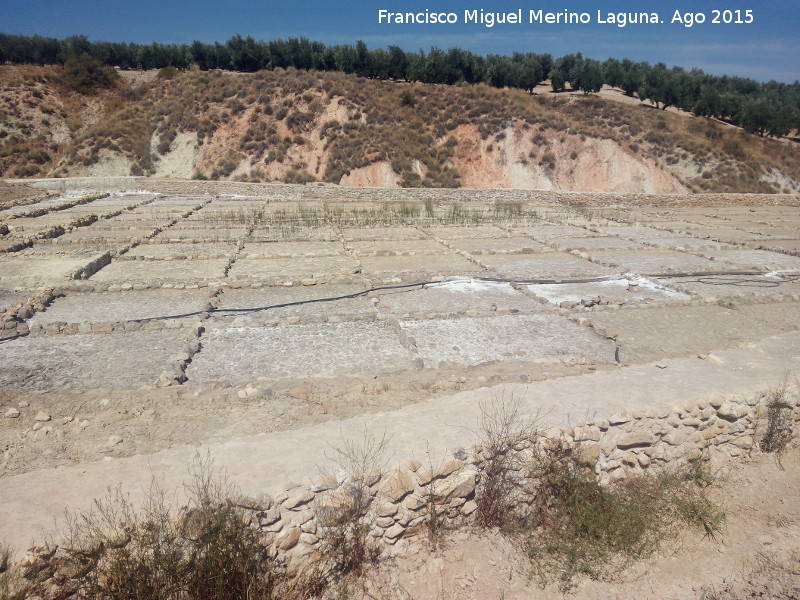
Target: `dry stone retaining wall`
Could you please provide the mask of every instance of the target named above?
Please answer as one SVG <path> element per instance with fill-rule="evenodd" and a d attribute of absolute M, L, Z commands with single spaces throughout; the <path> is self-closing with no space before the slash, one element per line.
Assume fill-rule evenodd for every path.
<path fill-rule="evenodd" d="M 65 234 L 70 229 L 88 226 L 98 220 L 97 215 L 88 215 L 77 218 L 69 222 L 52 226 L 34 235 L 20 235 L 15 228 L 15 219 L 34 218 L 75 207 L 108 197 L 110 193 L 94 193 L 64 202 L 60 204 L 37 208 L 24 212 L 11 215 L 7 221 L 0 224 L 0 237 L 14 234 L 18 236 L 14 241 L 10 241 L 0 252 L 7 254 L 15 253 L 30 247 L 37 243 L 54 240 Z M 108 215 L 103 218 L 110 218 L 122 211 L 112 215 Z"/>
<path fill-rule="evenodd" d="M 21 335 L 29 334 L 29 327 L 27 320 L 38 312 L 42 311 L 57 297 L 62 294 L 59 289 L 48 288 L 38 292 L 24 301 L 19 302 L 5 310 L 0 319 L 0 339 Z"/>
<path fill-rule="evenodd" d="M 587 421 L 579 426 L 563 429 L 558 428 L 519 440 L 513 446 L 511 463 L 518 469 L 515 496 L 522 505 L 534 482 L 525 479 L 525 469 L 518 466 L 532 463 L 540 448 L 555 444 L 569 448 L 579 447 L 581 459 L 594 464 L 601 483 L 608 484 L 627 475 L 646 472 L 694 459 L 708 460 L 714 466 L 756 451 L 765 432 L 767 393 L 744 398 L 732 395 L 714 394 L 706 400 L 645 412 L 618 413 L 603 419 Z M 484 472 L 493 452 L 487 445 L 478 444 L 470 450 L 457 449 L 443 460 L 430 466 L 414 458 L 391 472 L 368 474 L 360 487 L 370 496 L 367 517 L 369 536 L 387 549 L 403 539 L 422 533 L 433 518 L 444 528 L 467 524 L 475 518 Z M 325 477 L 310 487 L 296 487 L 274 498 L 244 499 L 239 504 L 251 513 L 251 525 L 259 530 L 271 556 L 285 560 L 290 573 L 296 573 L 312 562 L 323 543 L 324 532 L 319 520 L 329 510 L 339 510 L 350 501 L 354 486 L 353 481 L 341 474 Z M 793 419 L 800 422 L 800 398 L 793 401 Z"/>

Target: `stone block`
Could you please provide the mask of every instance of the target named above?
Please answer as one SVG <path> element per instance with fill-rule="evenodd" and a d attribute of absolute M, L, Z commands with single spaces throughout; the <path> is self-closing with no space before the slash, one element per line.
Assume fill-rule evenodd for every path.
<path fill-rule="evenodd" d="M 708 399 L 709 403 L 712 407 L 716 409 L 720 408 L 725 401 L 725 397 L 724 394 L 718 393 L 713 393 Z"/>
<path fill-rule="evenodd" d="M 418 483 L 423 486 L 428 484 L 435 479 L 438 479 L 446 477 L 458 470 L 464 465 L 464 462 L 455 459 L 451 459 L 437 468 L 431 469 L 421 469 L 416 471 L 416 478 Z"/>
<path fill-rule="evenodd" d="M 395 470 L 387 477 L 381 485 L 380 490 L 387 499 L 395 503 L 401 500 L 415 489 L 415 486 L 411 476 L 407 471 Z"/>
<path fill-rule="evenodd" d="M 595 427 L 583 427 L 579 428 L 576 428 L 574 438 L 576 442 L 581 441 L 599 441 L 601 437 L 601 432 L 599 428 Z"/>
<path fill-rule="evenodd" d="M 406 529 L 401 525 L 396 523 L 388 529 L 386 530 L 385 535 L 388 539 L 393 540 L 399 538 L 403 533 Z"/>
<path fill-rule="evenodd" d="M 299 527 L 294 526 L 286 530 L 277 541 L 277 545 L 281 550 L 286 551 L 296 546 L 300 538 L 301 532 Z"/>
<path fill-rule="evenodd" d="M 376 514 L 380 517 L 390 517 L 396 514 L 399 509 L 397 505 L 386 501 L 383 501 L 378 503 L 376 510 Z"/>
<path fill-rule="evenodd" d="M 465 516 L 468 516 L 477 510 L 478 506 L 474 500 L 468 500 L 461 508 L 460 513 Z"/>
<path fill-rule="evenodd" d="M 631 421 L 632 417 L 625 413 L 615 413 L 614 415 L 610 416 L 608 420 L 611 425 L 619 425 L 627 423 Z"/>
<path fill-rule="evenodd" d="M 314 494 L 308 490 L 301 490 L 290 495 L 283 504 L 283 507 L 291 510 L 295 510 L 299 507 L 313 500 Z"/>
<path fill-rule="evenodd" d="M 386 529 L 394 525 L 395 521 L 392 517 L 378 517 L 375 521 L 376 525 L 381 528 Z"/>
<path fill-rule="evenodd" d="M 579 458 L 585 463 L 593 463 L 599 458 L 601 450 L 601 444 L 593 443 L 591 444 L 581 444 L 580 449 Z"/>
<path fill-rule="evenodd" d="M 655 436 L 651 430 L 644 428 L 639 428 L 621 437 L 617 444 L 618 447 L 624 449 L 639 446 L 647 446 L 652 445 L 655 440 Z"/>
<path fill-rule="evenodd" d="M 476 485 L 476 473 L 468 471 L 458 473 L 445 480 L 440 488 L 436 490 L 437 495 L 444 498 L 465 498 L 470 496 L 474 493 Z"/>
<path fill-rule="evenodd" d="M 422 498 L 416 494 L 412 494 L 406 498 L 403 504 L 408 510 L 417 511 L 426 506 L 426 501 Z"/>
<path fill-rule="evenodd" d="M 736 421 L 739 417 L 740 408 L 739 405 L 730 401 L 726 400 L 717 408 L 717 415 L 721 418 L 730 421 Z"/>

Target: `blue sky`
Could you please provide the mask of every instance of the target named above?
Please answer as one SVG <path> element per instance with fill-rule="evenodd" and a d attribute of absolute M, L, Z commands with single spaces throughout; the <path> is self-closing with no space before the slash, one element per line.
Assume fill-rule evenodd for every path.
<path fill-rule="evenodd" d="M 514 51 L 550 52 L 555 56 L 578 51 L 598 59 L 614 57 L 701 68 L 710 73 L 740 75 L 764 81 L 772 79 L 791 82 L 800 78 L 800 0 L 764 0 L 712 2 L 651 0 L 591 2 L 583 0 L 524 2 L 516 0 L 458 2 L 454 1 L 387 0 L 364 2 L 345 0 L 231 0 L 226 2 L 207 0 L 0 0 L 0 32 L 61 37 L 81 33 L 93 40 L 152 42 L 224 41 L 236 33 L 262 39 L 302 36 L 328 43 L 351 43 L 361 38 L 372 48 L 395 44 L 409 50 L 456 46 L 482 53 L 510 53 Z M 497 26 L 490 29 L 480 25 L 416 25 L 378 24 L 378 9 L 400 12 L 425 10 L 455 12 L 462 18 L 465 8 L 492 11 L 533 10 L 589 12 L 593 22 L 586 25 L 524 24 Z M 603 13 L 656 11 L 666 23 L 657 25 L 630 25 L 624 28 L 595 23 L 598 9 Z M 710 24 L 713 8 L 753 10 L 753 24 Z M 689 28 L 669 22 L 675 12 L 705 12 L 708 22 Z"/>

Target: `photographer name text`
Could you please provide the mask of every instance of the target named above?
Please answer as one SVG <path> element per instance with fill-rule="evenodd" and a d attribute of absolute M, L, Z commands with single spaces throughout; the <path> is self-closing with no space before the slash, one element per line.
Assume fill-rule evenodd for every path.
<path fill-rule="evenodd" d="M 566 9 L 554 12 L 537 9 L 520 9 L 508 12 L 498 12 L 481 9 L 467 9 L 461 12 L 439 12 L 427 9 L 413 12 L 381 9 L 377 12 L 378 23 L 397 25 L 411 24 L 420 25 L 451 25 L 455 24 L 478 25 L 488 28 L 510 25 L 585 25 L 596 24 L 620 27 L 667 24 L 681 26 L 688 28 L 703 24 L 718 25 L 749 25 L 755 21 L 754 10 L 743 10 L 715 9 L 698 12 L 675 11 L 625 12 L 608 12 L 601 10 L 590 12 L 579 12 Z"/>

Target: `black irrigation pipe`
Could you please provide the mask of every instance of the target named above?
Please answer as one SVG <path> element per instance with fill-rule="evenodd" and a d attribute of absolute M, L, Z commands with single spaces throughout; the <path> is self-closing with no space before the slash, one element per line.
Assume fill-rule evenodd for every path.
<path fill-rule="evenodd" d="M 589 283 L 625 279 L 626 275 L 614 275 L 589 278 L 557 279 L 542 279 L 528 280 L 497 278 L 476 277 L 475 280 L 502 283 L 514 283 L 522 285 L 554 284 Z M 752 276 L 765 275 L 765 271 L 750 270 L 752 271 L 730 271 L 708 272 L 687 272 L 652 274 L 637 274 L 637 276 L 652 279 L 661 279 L 685 277 L 741 276 Z M 787 281 L 794 281 L 800 279 L 800 274 L 785 274 L 785 281 L 765 282 L 770 284 L 774 283 L 778 285 Z M 731 282 L 732 286 L 736 282 Z"/>
<path fill-rule="evenodd" d="M 689 272 L 658 274 L 644 274 L 643 277 L 656 278 L 698 277 L 727 276 L 751 276 L 766 275 L 765 271 L 753 270 L 745 270 L 741 271 L 729 271 L 707 272 Z M 792 274 L 786 274 L 785 277 L 789 277 L 791 279 L 800 277 L 800 275 Z"/>
<path fill-rule="evenodd" d="M 183 318 L 206 314 L 221 313 L 249 313 L 302 305 L 335 301 L 360 297 L 377 291 L 411 289 L 411 288 L 445 284 L 450 281 L 424 281 L 414 283 L 375 287 L 349 294 L 283 303 L 258 307 L 218 309 L 213 309 L 181 314 L 130 320 L 134 322 L 145 322 L 153 320 L 163 320 Z M 588 283 L 624 279 L 621 275 L 590 278 L 562 279 L 536 279 L 528 280 L 476 277 L 472 280 L 496 283 L 515 283 L 521 285 L 554 284 Z M 764 274 L 759 271 L 742 271 L 738 272 L 700 273 L 689 273 L 644 275 L 649 278 L 680 277 L 726 275 L 751 275 Z"/>
<path fill-rule="evenodd" d="M 407 289 L 432 285 L 439 285 L 453 281 L 465 281 L 463 280 L 450 280 L 448 281 L 427 281 L 387 286 L 380 286 L 344 295 L 297 301 L 259 307 L 218 309 L 213 309 L 181 314 L 131 320 L 131 322 L 145 322 L 153 320 L 162 320 L 183 318 L 205 314 L 220 313 L 248 313 L 309 304 L 335 301 L 360 297 L 376 291 Z M 610 277 L 605 277 L 585 279 L 555 280 L 526 280 L 479 278 L 471 278 L 478 281 L 502 283 L 517 283 L 523 285 L 531 284 L 564 283 L 582 283 L 608 280 Z"/>
<path fill-rule="evenodd" d="M 25 333 L 18 333 L 12 336 L 0 339 L 0 344 L 12 341 L 17 339 L 20 338 L 28 336 L 30 334 L 27 332 Z"/>
<path fill-rule="evenodd" d="M 589 283 L 624 279 L 624 275 L 616 275 L 612 276 L 604 276 L 589 278 L 555 279 L 536 279 L 528 280 L 499 278 L 477 277 L 474 280 L 496 283 L 515 283 L 521 285 L 556 284 Z"/>
<path fill-rule="evenodd" d="M 709 277 L 729 276 L 733 277 L 753 275 L 764 275 L 762 271 L 754 272 L 740 271 L 738 272 L 696 273 L 684 275 L 682 274 L 676 274 L 663 276 L 651 276 L 664 278 L 686 276 L 691 277 L 696 277 L 697 279 L 684 281 L 683 283 L 698 283 L 703 285 L 748 287 L 767 288 L 779 287 L 782 283 L 786 283 L 796 281 L 800 281 L 800 274 L 784 274 L 782 280 L 774 280 L 742 279 L 714 280 Z"/>
<path fill-rule="evenodd" d="M 796 281 L 799 276 L 794 276 L 782 281 L 774 281 L 751 279 L 714 280 L 701 277 L 697 279 L 684 281 L 683 283 L 697 283 L 706 285 L 721 286 L 726 286 L 730 285 L 740 287 L 747 287 L 768 288 L 779 287 L 780 283 L 785 283 L 789 281 Z"/>
<path fill-rule="evenodd" d="M 389 290 L 394 289 L 402 289 L 423 286 L 442 282 L 426 281 L 409 284 L 404 284 L 389 286 L 381 286 L 345 295 L 290 302 L 260 307 L 244 308 L 214 309 L 199 311 L 177 315 L 173 315 L 130 320 L 132 322 L 145 322 L 153 320 L 162 320 L 182 318 L 212 313 L 247 313 L 315 303 L 330 302 L 346 299 L 356 298 L 368 294 L 373 291 Z"/>

